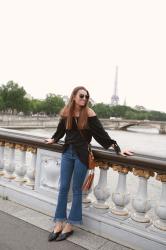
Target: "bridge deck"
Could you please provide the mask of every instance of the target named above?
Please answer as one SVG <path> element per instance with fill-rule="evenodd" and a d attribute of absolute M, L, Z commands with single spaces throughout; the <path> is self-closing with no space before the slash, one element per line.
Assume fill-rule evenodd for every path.
<path fill-rule="evenodd" d="M 42 250 L 61 250 L 59 249 L 68 250 L 81 250 L 85 249 L 94 250 L 100 249 L 101 250 L 109 250 L 113 249 L 120 250 L 129 250 L 131 249 L 121 245 L 114 242 L 101 237 L 95 235 L 79 228 L 74 228 L 75 232 L 68 240 L 60 242 L 48 242 L 47 238 L 49 233 L 52 229 L 53 225 L 50 217 L 36 211 L 20 205 L 11 201 L 0 199 L 0 220 L 2 227 L 0 227 L 0 250 L 6 250 L 10 249 L 15 250 L 25 250 L 29 249 Z"/>

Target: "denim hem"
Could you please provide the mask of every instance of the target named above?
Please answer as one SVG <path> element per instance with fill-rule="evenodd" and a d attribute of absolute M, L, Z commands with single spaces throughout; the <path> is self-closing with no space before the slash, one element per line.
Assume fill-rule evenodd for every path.
<path fill-rule="evenodd" d="M 53 222 L 62 222 L 67 220 L 67 218 L 53 218 Z"/>
<path fill-rule="evenodd" d="M 74 221 L 69 219 L 67 219 L 67 223 L 73 224 L 77 224 L 82 225 L 83 223 L 83 221 L 82 220 L 78 221 Z"/>

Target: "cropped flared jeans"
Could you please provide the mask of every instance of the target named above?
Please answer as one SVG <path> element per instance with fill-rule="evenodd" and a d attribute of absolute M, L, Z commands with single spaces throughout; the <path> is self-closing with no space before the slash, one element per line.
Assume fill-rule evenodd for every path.
<path fill-rule="evenodd" d="M 74 224 L 83 224 L 82 219 L 82 186 L 86 176 L 87 172 L 87 166 L 83 163 L 81 162 L 74 149 L 72 145 L 68 145 L 70 146 L 63 152 L 61 161 L 60 180 L 60 188 L 58 198 L 58 202 L 56 208 L 55 215 L 53 220 L 54 222 L 59 221 L 67 221 L 67 223 Z M 73 174 L 72 192 L 73 192 L 72 204 L 71 207 L 70 212 L 67 219 L 67 199 L 71 180 Z"/>

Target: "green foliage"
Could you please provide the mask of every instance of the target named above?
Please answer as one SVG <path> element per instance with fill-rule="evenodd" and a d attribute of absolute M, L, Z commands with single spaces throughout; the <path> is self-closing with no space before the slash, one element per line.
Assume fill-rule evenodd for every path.
<path fill-rule="evenodd" d="M 149 111 L 148 118 L 149 120 L 160 121 L 166 121 L 166 113 L 157 111 L 151 111 L 150 113 Z"/>
<path fill-rule="evenodd" d="M 44 100 L 32 99 L 31 102 L 31 110 L 34 114 L 42 112 L 44 112 L 44 107 L 45 103 Z"/>
<path fill-rule="evenodd" d="M 91 102 L 89 100 L 88 107 L 91 108 L 93 107 L 91 106 L 93 106 Z"/>
<path fill-rule="evenodd" d="M 104 103 L 98 103 L 93 106 L 93 110 L 95 111 L 99 118 L 109 118 L 111 116 L 111 112 L 110 107 L 109 105 L 105 105 Z"/>
<path fill-rule="evenodd" d="M 35 99 L 29 100 L 31 99 L 26 98 L 26 92 L 23 87 L 21 87 L 16 83 L 10 81 L 5 85 L 0 86 L 0 111 L 7 112 L 10 110 L 13 113 L 22 111 L 25 115 L 32 114 L 46 113 L 48 115 L 55 115 L 59 113 L 59 112 L 65 104 L 62 97 L 58 95 L 52 93 L 48 94 L 44 100 Z M 98 103 L 92 106 L 92 103 L 89 103 L 89 107 L 95 111 L 99 118 L 119 117 L 123 119 L 149 120 L 160 121 L 166 121 L 166 113 L 152 110 L 153 111 L 148 111 L 142 106 L 135 105 L 135 109 L 125 105 L 121 105 L 111 106 L 107 104 L 102 103 Z"/>
<path fill-rule="evenodd" d="M 3 110 L 4 104 L 2 96 L 0 94 L 0 110 Z"/>
<path fill-rule="evenodd" d="M 98 103 L 92 107 L 96 113 L 99 117 L 100 118 L 121 117 L 120 118 L 124 119 L 141 120 L 166 121 L 166 113 L 161 112 L 157 111 L 153 111 L 139 110 L 134 109 L 128 106 L 119 105 L 113 106 L 107 105 L 102 103 Z"/>
<path fill-rule="evenodd" d="M 22 104 L 21 110 L 25 115 L 29 115 L 30 114 L 32 109 L 31 100 L 27 99 L 29 98 L 24 98 L 23 105 Z"/>
<path fill-rule="evenodd" d="M 31 100 L 25 97 L 26 96 L 26 92 L 23 87 L 19 87 L 19 85 L 18 84 L 13 82 L 14 81 L 10 81 L 5 85 L 3 84 L 0 88 L 0 111 L 6 112 L 11 111 L 11 113 L 15 113 L 22 112 L 26 115 L 33 113 L 35 114 L 38 113 L 44 112 L 49 115 L 56 115 L 61 109 L 65 104 L 61 96 L 53 94 L 48 94 L 45 100 L 31 99 L 33 100 Z"/>
<path fill-rule="evenodd" d="M 123 117 L 126 112 L 132 112 L 133 110 L 131 107 L 119 105 L 115 105 L 117 106 L 109 106 L 109 107 L 111 111 L 111 116 L 114 117 Z"/>
<path fill-rule="evenodd" d="M 44 102 L 44 111 L 45 111 L 47 115 L 55 115 L 59 113 L 59 112 L 65 104 L 65 103 L 62 98 L 62 97 L 49 93 L 51 94 L 48 94 Z"/>
<path fill-rule="evenodd" d="M 6 85 L 2 85 L 0 88 L 1 106 L 2 109 L 5 110 L 12 110 L 12 113 L 14 110 L 21 111 L 22 109 L 23 104 L 24 106 L 24 97 L 26 93 L 26 92 L 23 87 L 19 87 L 19 85 L 18 84 L 13 82 L 14 81 L 9 81 Z"/>

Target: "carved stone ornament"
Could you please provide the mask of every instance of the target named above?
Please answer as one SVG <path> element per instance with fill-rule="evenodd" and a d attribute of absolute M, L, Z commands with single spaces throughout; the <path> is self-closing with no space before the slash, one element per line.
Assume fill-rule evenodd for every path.
<path fill-rule="evenodd" d="M 27 151 L 33 153 L 31 154 L 36 154 L 37 152 L 37 148 L 29 146 L 27 147 Z"/>
<path fill-rule="evenodd" d="M 15 143 L 5 142 L 5 147 L 14 148 L 15 148 Z"/>
<path fill-rule="evenodd" d="M 150 176 L 153 177 L 154 177 L 154 171 L 150 170 L 146 169 L 148 170 L 143 169 L 133 168 L 133 171 L 132 171 L 135 176 L 143 177 L 148 179 Z"/>
<path fill-rule="evenodd" d="M 114 171 L 117 171 L 125 174 L 129 174 L 128 173 L 130 170 L 130 168 L 125 166 L 122 166 L 114 164 L 113 165 L 112 167 Z"/>
<path fill-rule="evenodd" d="M 108 162 L 104 161 L 96 161 L 96 167 L 97 165 L 100 169 L 104 169 L 107 170 L 109 167 Z"/>
<path fill-rule="evenodd" d="M 157 174 L 156 176 L 156 180 L 158 180 L 162 182 L 166 182 L 166 174 Z"/>
<path fill-rule="evenodd" d="M 0 141 L 0 146 L 5 146 L 5 141 Z"/>
<path fill-rule="evenodd" d="M 15 149 L 18 149 L 22 151 L 26 151 L 27 147 L 27 145 L 21 144 L 16 144 L 15 147 Z"/>
<path fill-rule="evenodd" d="M 21 148 L 21 144 L 16 144 L 15 147 L 15 149 L 20 149 Z"/>

